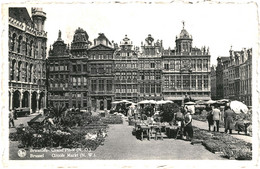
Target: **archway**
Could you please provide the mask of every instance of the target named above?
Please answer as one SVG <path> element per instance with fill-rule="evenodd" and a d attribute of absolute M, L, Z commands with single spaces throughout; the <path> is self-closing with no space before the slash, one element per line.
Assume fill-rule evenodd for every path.
<path fill-rule="evenodd" d="M 22 107 L 29 107 L 29 92 L 27 91 L 25 92 L 24 92 L 22 100 Z"/>
<path fill-rule="evenodd" d="M 13 108 L 17 108 L 20 107 L 20 97 L 21 95 L 19 91 L 15 91 L 13 95 Z"/>
<path fill-rule="evenodd" d="M 40 92 L 39 102 L 38 106 L 39 104 L 39 109 L 43 108 L 44 106 L 44 96 L 45 96 L 43 92 L 41 94 Z"/>
<path fill-rule="evenodd" d="M 33 113 L 35 113 L 37 108 L 37 92 L 33 92 L 32 94 L 31 101 L 31 108 Z"/>

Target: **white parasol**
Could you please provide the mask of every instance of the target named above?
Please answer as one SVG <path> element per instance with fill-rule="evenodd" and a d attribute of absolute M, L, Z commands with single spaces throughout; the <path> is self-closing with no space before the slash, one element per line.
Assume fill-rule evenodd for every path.
<path fill-rule="evenodd" d="M 186 102 L 185 105 L 195 105 L 195 103 L 190 101 L 191 102 Z"/>
<path fill-rule="evenodd" d="M 248 107 L 243 103 L 239 101 L 231 101 L 230 106 L 231 110 L 233 110 L 236 114 L 240 114 L 242 112 L 246 114 L 248 111 Z"/>
<path fill-rule="evenodd" d="M 213 104 L 217 102 L 218 101 L 210 100 L 205 103 L 207 104 Z"/>

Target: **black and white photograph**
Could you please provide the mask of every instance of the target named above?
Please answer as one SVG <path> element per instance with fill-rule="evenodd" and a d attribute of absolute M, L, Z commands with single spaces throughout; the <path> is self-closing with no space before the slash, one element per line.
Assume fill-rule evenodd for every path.
<path fill-rule="evenodd" d="M 205 163 L 213 168 L 224 163 L 228 167 L 255 167 L 259 165 L 259 54 L 259 11 L 256 1 L 182 1 L 116 1 L 112 2 L 100 1 L 87 2 L 79 1 L 18 1 L 1 3 L 2 28 L 1 29 L 1 117 L 2 163 L 3 167 L 31 165 L 37 166 L 35 162 L 54 167 L 72 167 L 82 164 L 94 163 L 100 166 L 110 161 L 111 168 L 141 166 L 147 163 L 153 165 L 148 168 L 163 168 L 184 166 L 197 167 Z M 123 161 L 129 163 L 125 167 Z"/>

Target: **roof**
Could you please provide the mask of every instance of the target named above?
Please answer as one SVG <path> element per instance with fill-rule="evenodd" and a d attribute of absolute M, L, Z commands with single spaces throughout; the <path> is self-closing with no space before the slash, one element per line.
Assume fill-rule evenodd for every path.
<path fill-rule="evenodd" d="M 26 23 L 26 25 L 31 26 L 32 28 L 33 24 L 32 20 L 26 8 L 24 7 L 11 7 L 13 8 L 9 8 L 9 17 L 11 17 L 23 23 Z"/>

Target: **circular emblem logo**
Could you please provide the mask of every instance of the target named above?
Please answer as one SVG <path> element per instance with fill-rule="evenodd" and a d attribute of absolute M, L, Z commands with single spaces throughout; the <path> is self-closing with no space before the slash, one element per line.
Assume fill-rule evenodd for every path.
<path fill-rule="evenodd" d="M 26 156 L 26 150 L 22 149 L 19 149 L 18 152 L 18 156 L 22 158 Z"/>

